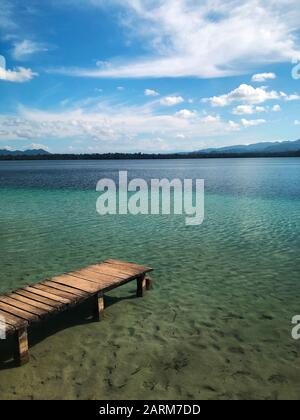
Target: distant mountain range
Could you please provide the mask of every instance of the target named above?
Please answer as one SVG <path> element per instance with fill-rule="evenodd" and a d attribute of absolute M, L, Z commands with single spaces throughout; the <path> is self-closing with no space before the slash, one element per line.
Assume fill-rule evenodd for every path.
<path fill-rule="evenodd" d="M 0 149 L 0 155 L 3 156 L 31 156 L 46 155 L 50 155 L 50 153 L 42 149 L 27 150 L 23 151 L 17 150 L 13 151 L 4 149 Z"/>
<path fill-rule="evenodd" d="M 218 148 L 212 148 L 195 151 L 194 153 L 202 153 L 206 154 L 223 153 L 221 154 L 230 153 L 244 154 L 249 153 L 278 153 L 295 152 L 300 151 L 300 139 L 295 141 L 275 142 L 267 142 L 259 143 L 248 145 L 242 145 L 230 146 Z"/>
<path fill-rule="evenodd" d="M 266 142 L 247 145 L 239 145 L 216 148 L 212 148 L 204 149 L 192 152 L 186 152 L 162 154 L 132 153 L 117 153 L 95 154 L 52 154 L 46 150 L 40 149 L 20 151 L 18 150 L 13 151 L 4 149 L 0 150 L 0 160 L 15 160 L 38 159 L 70 159 L 74 160 L 81 159 L 153 159 L 192 158 L 231 157 L 257 157 L 280 156 L 300 156 L 300 139 L 295 141 L 273 142 Z"/>

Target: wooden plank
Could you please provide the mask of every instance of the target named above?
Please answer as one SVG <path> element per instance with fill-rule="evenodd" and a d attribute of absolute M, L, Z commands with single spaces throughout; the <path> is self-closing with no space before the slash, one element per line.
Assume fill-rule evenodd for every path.
<path fill-rule="evenodd" d="M 98 266 L 97 264 L 92 266 L 85 270 L 88 274 L 92 272 L 100 276 L 105 276 L 109 279 L 113 280 L 118 279 L 123 279 L 126 277 L 128 277 L 128 273 L 121 272 L 120 270 L 113 269 L 113 268 L 108 266 L 108 265 L 99 264 Z"/>
<path fill-rule="evenodd" d="M 145 272 L 145 269 L 142 268 L 142 269 L 126 265 L 127 264 L 114 264 L 106 262 L 100 264 L 96 264 L 96 266 L 106 268 L 106 267 L 110 267 L 112 269 L 116 270 L 120 272 L 128 275 L 129 274 L 133 275 L 136 274 L 140 274 Z"/>
<path fill-rule="evenodd" d="M 11 297 L 7 296 L 1 296 L 0 298 L 0 302 L 3 302 L 8 304 L 19 309 L 23 310 L 35 315 L 40 316 L 38 317 L 45 316 L 45 310 L 35 307 L 27 303 L 22 302 L 15 299 Z"/>
<path fill-rule="evenodd" d="M 0 311 L 0 316 L 4 319 L 6 323 L 16 328 L 21 328 L 22 326 L 26 326 L 28 323 L 22 319 L 18 317 L 1 310 Z"/>
<path fill-rule="evenodd" d="M 27 331 L 27 327 L 23 327 L 17 331 L 16 334 L 16 349 L 15 358 L 19 365 L 21 366 L 29 362 L 28 338 Z"/>
<path fill-rule="evenodd" d="M 0 309 L 13 315 L 15 315 L 29 322 L 36 321 L 39 319 L 38 316 L 28 312 L 21 309 L 16 308 L 6 303 L 0 302 Z"/>
<path fill-rule="evenodd" d="M 16 294 L 18 293 L 14 293 L 9 296 L 12 298 L 18 300 L 21 302 L 29 304 L 37 308 L 42 309 L 45 311 L 49 311 L 50 312 L 55 311 L 55 308 L 51 306 L 44 303 L 39 302 L 35 300 L 30 299 L 21 295 Z"/>
<path fill-rule="evenodd" d="M 12 325 L 7 322 L 6 318 L 0 316 L 0 341 L 3 340 L 5 340 L 7 337 L 8 336 L 12 334 L 16 331 L 15 326 Z"/>
<path fill-rule="evenodd" d="M 66 275 L 64 276 L 54 277 L 52 280 L 53 282 L 61 284 L 68 286 L 73 287 L 82 291 L 87 292 L 92 294 L 97 292 L 99 291 L 99 287 L 98 285 L 86 280 L 81 279 L 77 277 L 74 277 L 70 275 Z"/>
<path fill-rule="evenodd" d="M 41 296 L 25 290 L 20 289 L 15 292 L 15 294 L 22 296 L 24 296 L 34 301 L 43 303 L 47 305 L 52 307 L 53 309 L 60 310 L 63 306 L 61 303 L 45 297 Z"/>
<path fill-rule="evenodd" d="M 135 279 L 136 279 L 136 275 L 135 277 L 131 277 L 123 279 L 124 280 L 120 279 L 116 282 L 112 284 L 105 286 L 102 290 L 103 292 L 107 292 L 115 289 L 130 282 Z"/>
<path fill-rule="evenodd" d="M 0 339 L 4 339 L 8 336 L 14 333 L 18 328 L 22 327 L 23 324 L 20 323 L 20 319 L 19 318 L 15 318 L 11 315 L 2 311 L 0 311 Z"/>
<path fill-rule="evenodd" d="M 127 270 L 123 271 L 117 267 L 117 268 L 110 264 L 98 264 L 94 265 L 89 268 L 95 270 L 98 272 L 103 273 L 110 274 L 110 275 L 120 279 L 124 279 L 130 277 L 134 278 L 136 276 L 141 274 L 142 273 L 138 270 Z"/>
<path fill-rule="evenodd" d="M 126 274 L 127 275 L 139 275 L 144 274 L 148 271 L 143 268 L 143 269 L 134 268 L 136 267 L 131 267 L 127 265 L 116 264 L 116 265 L 109 263 L 102 263 L 104 264 L 99 264 L 98 267 L 102 270 L 101 266 L 102 267 L 104 266 L 108 267 L 107 266 L 114 269 Z"/>
<path fill-rule="evenodd" d="M 135 268 L 141 271 L 145 271 L 150 272 L 154 270 L 150 267 L 138 264 L 131 262 L 123 261 L 115 259 L 109 259 L 103 262 L 115 265 L 127 266 L 130 267 Z"/>
<path fill-rule="evenodd" d="M 70 303 L 70 300 L 60 297 L 51 293 L 46 292 L 42 290 L 38 289 L 34 287 L 26 287 L 25 290 L 29 291 L 37 295 L 43 296 L 66 305 Z"/>
<path fill-rule="evenodd" d="M 149 267 L 136 264 L 136 263 L 120 261 L 120 260 L 113 259 L 109 259 L 103 262 L 106 263 L 114 265 L 122 265 L 138 269 L 139 270 L 149 272 L 153 271 L 153 269 Z"/>
<path fill-rule="evenodd" d="M 75 295 L 53 288 L 49 286 L 44 285 L 40 283 L 40 284 L 35 285 L 34 287 L 38 289 L 49 293 L 53 293 L 55 295 L 66 299 L 69 300 L 70 303 L 76 301 L 80 299 L 80 298 Z"/>
<path fill-rule="evenodd" d="M 52 287 L 56 289 L 68 292 L 76 296 L 84 298 L 84 297 L 88 297 L 89 295 L 88 293 L 81 291 L 72 287 L 67 286 L 56 283 L 50 280 L 48 281 L 41 283 L 47 286 Z"/>
<path fill-rule="evenodd" d="M 111 275 L 109 275 L 91 270 L 82 270 L 75 272 L 70 273 L 67 275 L 72 275 L 72 276 L 92 282 L 97 284 L 101 286 L 101 285 L 112 284 L 120 279 L 120 277 L 116 277 Z"/>
<path fill-rule="evenodd" d="M 151 280 L 145 275 L 153 269 L 135 264 L 123 262 L 118 260 L 107 260 L 106 262 L 88 267 L 84 269 L 62 275 L 16 291 L 8 295 L 0 296 L 0 323 L 2 319 L 1 332 L 7 334 L 14 334 L 16 342 L 15 351 L 15 356 L 20 365 L 28 362 L 29 358 L 27 328 L 29 324 L 34 321 L 38 321 L 46 315 L 66 309 L 66 307 L 76 304 L 90 297 L 93 297 L 95 314 L 99 320 L 103 317 L 104 309 L 104 292 L 108 291 L 136 279 L 137 281 L 137 296 L 143 296 L 145 289 L 150 288 Z"/>
<path fill-rule="evenodd" d="M 93 266 L 90 266 L 90 267 L 70 273 L 68 273 L 72 275 L 75 274 L 80 277 L 85 278 L 85 277 L 89 278 L 93 275 L 96 281 L 102 280 L 111 281 L 115 279 L 120 277 L 120 275 L 110 274 L 103 272 L 102 272 L 96 268 L 97 269 L 93 269 Z"/>

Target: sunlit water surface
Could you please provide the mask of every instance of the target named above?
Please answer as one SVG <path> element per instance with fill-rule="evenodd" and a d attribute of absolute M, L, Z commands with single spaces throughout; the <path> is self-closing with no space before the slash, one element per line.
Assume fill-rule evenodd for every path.
<path fill-rule="evenodd" d="M 300 205 L 300 159 L 222 159 L 216 160 L 43 162 L 0 162 L 0 292 L 4 293 L 66 271 L 70 271 L 109 258 L 133 261 L 154 267 L 154 289 L 143 299 L 134 299 L 135 285 L 131 284 L 115 290 L 106 297 L 107 307 L 104 322 L 96 323 L 89 318 L 91 311 L 89 303 L 49 321 L 30 331 L 31 363 L 19 369 L 6 362 L 10 347 L 1 341 L 0 398 L 51 399 L 65 398 L 92 399 L 151 399 L 300 398 L 300 342 L 291 338 L 291 318 L 300 312 Z M 206 183 L 205 221 L 201 226 L 187 227 L 182 216 L 99 216 L 96 211 L 96 183 L 101 177 L 116 178 L 119 170 L 129 170 L 129 178 L 204 178 Z"/>

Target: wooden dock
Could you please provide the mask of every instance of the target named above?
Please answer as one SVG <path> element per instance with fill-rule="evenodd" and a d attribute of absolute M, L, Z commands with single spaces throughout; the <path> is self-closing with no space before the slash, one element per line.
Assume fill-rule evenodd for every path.
<path fill-rule="evenodd" d="M 94 314 L 98 321 L 102 319 L 104 308 L 104 293 L 116 288 L 129 282 L 135 280 L 137 281 L 137 296 L 142 297 L 145 290 L 150 288 L 150 278 L 146 275 L 153 270 L 151 268 L 131 263 L 114 260 L 108 260 L 102 263 L 93 265 L 83 269 L 61 275 L 25 288 L 20 289 L 10 294 L 6 295 L 0 296 L 0 318 L 5 329 L 6 336 L 14 335 L 16 340 L 14 357 L 21 366 L 29 361 L 28 341 L 27 330 L 30 325 L 40 322 L 49 316 L 56 314 L 80 303 L 88 299 L 94 299 Z"/>

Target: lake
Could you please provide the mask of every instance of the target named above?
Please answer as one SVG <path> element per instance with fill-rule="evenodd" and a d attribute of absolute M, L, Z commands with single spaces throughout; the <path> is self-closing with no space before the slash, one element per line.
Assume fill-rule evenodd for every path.
<path fill-rule="evenodd" d="M 0 292 L 4 293 L 29 284 L 109 258 L 122 259 L 153 267 L 154 289 L 143 299 L 134 299 L 134 283 L 118 289 L 107 296 L 105 318 L 101 323 L 92 322 L 88 317 L 90 310 L 88 303 L 31 331 L 31 363 L 21 368 L 6 368 L 0 364 L 0 398 L 43 399 L 71 398 L 86 399 L 230 399 L 300 398 L 300 342 L 291 339 L 292 317 L 300 313 L 300 158 L 272 159 L 151 160 L 131 161 L 36 161 L 0 162 L 0 253 L 1 257 Z M 205 180 L 205 220 L 201 226 L 186 226 L 181 215 L 159 216 L 100 216 L 96 211 L 96 182 L 102 178 L 117 178 L 119 170 L 127 170 L 130 178 L 197 178 Z M 7 348 L 0 341 L 0 360 L 5 360 Z"/>

